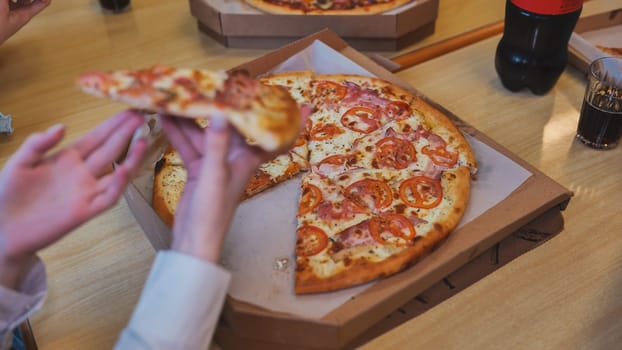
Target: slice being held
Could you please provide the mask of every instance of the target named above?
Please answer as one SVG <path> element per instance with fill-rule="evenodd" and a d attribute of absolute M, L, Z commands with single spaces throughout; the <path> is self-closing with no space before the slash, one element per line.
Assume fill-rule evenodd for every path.
<path fill-rule="evenodd" d="M 285 88 L 278 86 L 269 86 L 251 78 L 243 72 L 228 73 L 196 69 L 184 69 L 158 65 L 137 70 L 120 70 L 108 72 L 94 72 L 83 74 L 78 80 L 79 87 L 87 93 L 125 103 L 137 108 L 180 117 L 195 118 L 205 118 L 216 112 L 222 113 L 240 133 L 252 143 L 266 150 L 271 151 L 283 149 L 294 141 L 298 135 L 300 127 L 300 113 L 296 102 Z"/>

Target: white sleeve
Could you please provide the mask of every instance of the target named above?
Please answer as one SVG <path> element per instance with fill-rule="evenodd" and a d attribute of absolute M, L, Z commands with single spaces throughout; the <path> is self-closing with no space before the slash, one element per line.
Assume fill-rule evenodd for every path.
<path fill-rule="evenodd" d="M 211 341 L 226 295 L 231 276 L 229 272 L 219 266 L 173 251 L 161 251 L 157 255 L 148 279 L 144 287 L 138 304 L 127 326 L 123 331 L 114 349 L 207 349 Z"/>
<path fill-rule="evenodd" d="M 0 349 L 9 349 L 12 339 L 12 331 L 41 308 L 47 293 L 47 281 L 45 267 L 42 261 L 37 259 L 24 278 L 17 290 L 10 289 L 0 286 Z"/>

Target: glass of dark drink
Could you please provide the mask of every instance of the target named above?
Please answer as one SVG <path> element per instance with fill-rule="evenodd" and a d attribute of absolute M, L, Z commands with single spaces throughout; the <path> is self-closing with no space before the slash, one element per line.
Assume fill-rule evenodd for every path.
<path fill-rule="evenodd" d="M 589 79 L 579 120 L 576 137 L 585 144 L 591 147 L 599 149 L 611 149 L 617 146 L 622 135 L 622 58 L 607 57 L 594 60 L 589 67 Z"/>
<path fill-rule="evenodd" d="M 122 12 L 129 8 L 130 4 L 130 0 L 99 0 L 99 2 L 102 8 L 109 11 L 116 12 L 114 13 Z"/>

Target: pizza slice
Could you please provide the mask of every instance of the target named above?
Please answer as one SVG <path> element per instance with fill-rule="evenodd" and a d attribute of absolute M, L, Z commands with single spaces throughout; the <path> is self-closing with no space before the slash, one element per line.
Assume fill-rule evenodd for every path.
<path fill-rule="evenodd" d="M 447 237 L 463 215 L 469 190 L 470 173 L 467 168 L 462 167 L 431 174 L 422 171 L 402 170 L 377 170 L 363 169 L 347 170 L 333 180 L 309 172 L 303 179 L 299 206 L 297 235 L 295 291 L 300 294 L 330 291 L 363 283 L 398 272 L 421 258 Z"/>
<path fill-rule="evenodd" d="M 401 89 L 382 82 L 375 78 L 347 75 L 317 75 L 311 85 L 311 103 L 318 108 L 310 117 L 309 127 L 310 151 L 310 164 L 316 164 L 331 155 L 349 153 L 356 140 L 369 134 L 381 128 L 390 121 L 403 119 L 409 117 L 411 113 L 410 104 L 412 100 L 412 96 Z"/>
<path fill-rule="evenodd" d="M 286 153 L 278 156 L 274 159 L 259 166 L 255 173 L 247 185 L 244 194 L 243 199 L 248 198 L 278 184 L 283 182 L 295 176 L 301 172 L 308 170 L 308 164 L 307 157 L 308 151 L 306 139 L 304 135 L 300 135 L 292 149 Z"/>
<path fill-rule="evenodd" d="M 156 65 L 148 68 L 136 70 L 120 70 L 109 72 L 94 72 L 83 74 L 78 80 L 79 87 L 87 93 L 125 103 L 138 108 L 181 117 L 195 118 L 204 118 L 216 113 L 221 113 L 251 142 L 269 151 L 281 149 L 290 145 L 298 135 L 301 121 L 297 103 L 283 87 L 266 85 L 242 72 L 227 73 L 196 69 L 184 69 L 160 65 Z"/>
<path fill-rule="evenodd" d="M 430 131 L 414 118 L 404 120 L 392 121 L 372 134 L 356 140 L 349 157 L 351 165 L 362 168 L 400 170 L 404 169 L 419 170 L 433 173 L 441 170 L 462 167 L 475 170 L 476 166 L 472 153 L 466 151 L 467 143 L 463 136 L 456 130 L 450 134 L 442 125 L 438 125 L 434 128 L 434 132 Z"/>

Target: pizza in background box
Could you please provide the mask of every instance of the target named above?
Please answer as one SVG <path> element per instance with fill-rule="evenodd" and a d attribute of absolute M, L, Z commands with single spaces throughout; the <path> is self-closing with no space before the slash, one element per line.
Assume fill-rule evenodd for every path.
<path fill-rule="evenodd" d="M 315 75 L 310 72 L 289 72 L 259 78 L 262 83 L 284 87 L 299 104 L 312 105 L 313 111 L 303 132 L 292 150 L 272 161 L 262 165 L 247 186 L 246 196 L 250 196 L 278 184 L 303 170 L 297 217 L 295 292 L 300 294 L 331 291 L 356 285 L 400 271 L 419 260 L 447 237 L 463 215 L 469 196 L 471 175 L 476 171 L 476 163 L 469 144 L 447 117 L 421 99 L 406 91 L 380 79 L 351 75 Z M 174 153 L 170 150 L 157 167 L 154 184 L 154 209 L 170 225 L 183 185 L 180 174 L 185 174 L 182 166 L 176 163 Z"/>
<path fill-rule="evenodd" d="M 414 0 L 314 0 L 244 0 L 249 4 L 258 9 L 273 14 L 291 14 L 314 15 L 370 15 L 385 12 L 399 7 L 413 1 Z"/>

